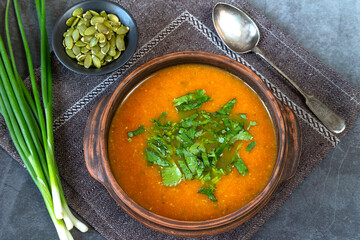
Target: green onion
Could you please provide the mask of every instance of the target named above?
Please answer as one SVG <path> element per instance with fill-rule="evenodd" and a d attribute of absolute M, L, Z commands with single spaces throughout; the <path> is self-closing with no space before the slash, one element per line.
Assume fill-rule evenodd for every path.
<path fill-rule="evenodd" d="M 5 13 L 5 24 L 7 45 L 9 54 L 7 52 L 3 41 L 0 34 L 0 112 L 4 119 L 13 142 L 30 175 L 43 197 L 46 207 L 55 226 L 60 239 L 73 239 L 69 230 L 74 226 L 81 231 L 87 231 L 87 226 L 74 217 L 69 208 L 63 193 L 58 169 L 55 161 L 53 131 L 53 102 L 52 79 L 50 55 L 46 29 L 45 8 L 45 0 L 35 0 L 41 35 L 41 98 L 38 91 L 29 46 L 26 37 L 21 18 L 17 0 L 13 0 L 16 17 L 25 51 L 32 88 L 32 97 L 21 78 L 17 70 L 11 42 L 8 21 L 8 16 L 10 5 L 10 0 L 8 0 Z"/>

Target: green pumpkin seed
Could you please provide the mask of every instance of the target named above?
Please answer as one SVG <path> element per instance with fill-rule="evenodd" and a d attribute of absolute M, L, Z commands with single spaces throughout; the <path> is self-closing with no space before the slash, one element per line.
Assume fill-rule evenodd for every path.
<path fill-rule="evenodd" d="M 107 34 L 109 33 L 109 29 L 102 23 L 97 23 L 95 26 L 96 28 L 100 33 Z"/>
<path fill-rule="evenodd" d="M 103 60 L 105 56 L 105 54 L 104 54 L 100 51 L 95 54 L 93 55 L 97 56 L 100 60 Z"/>
<path fill-rule="evenodd" d="M 116 38 L 116 46 L 119 51 L 121 51 L 125 50 L 125 44 L 124 39 L 122 35 L 117 35 Z"/>
<path fill-rule="evenodd" d="M 80 37 L 79 31 L 80 30 L 76 29 L 72 32 L 72 37 L 74 42 L 77 42 L 78 41 Z"/>
<path fill-rule="evenodd" d="M 110 31 L 112 29 L 112 25 L 111 24 L 109 21 L 104 21 L 103 25 L 104 24 Z"/>
<path fill-rule="evenodd" d="M 89 10 L 90 13 L 94 16 L 98 16 L 99 14 L 99 13 L 93 10 Z"/>
<path fill-rule="evenodd" d="M 65 48 L 66 48 L 65 39 L 63 39 L 62 43 Z"/>
<path fill-rule="evenodd" d="M 72 14 L 74 17 L 80 17 L 83 13 L 83 9 L 82 8 L 78 8 L 74 10 Z"/>
<path fill-rule="evenodd" d="M 84 62 L 78 62 L 79 65 L 84 66 Z"/>
<path fill-rule="evenodd" d="M 94 55 L 102 50 L 100 48 L 98 45 L 94 45 L 96 46 L 91 47 L 91 51 L 93 55 L 94 53 Z"/>
<path fill-rule="evenodd" d="M 116 15 L 112 14 L 108 14 L 108 19 L 113 22 L 119 23 L 119 19 Z"/>
<path fill-rule="evenodd" d="M 109 41 L 111 47 L 115 48 L 116 46 L 116 38 L 114 34 Z"/>
<path fill-rule="evenodd" d="M 74 30 L 73 28 L 69 28 L 65 34 L 64 38 L 65 37 L 68 36 L 72 36 L 72 34 Z"/>
<path fill-rule="evenodd" d="M 102 33 L 96 33 L 95 36 L 96 37 L 99 39 L 99 43 L 105 43 L 106 42 L 106 38 L 104 34 Z"/>
<path fill-rule="evenodd" d="M 108 50 L 109 52 L 110 44 L 108 42 L 104 45 L 106 46 L 101 47 L 101 51 L 103 54 L 107 54 Z"/>
<path fill-rule="evenodd" d="M 71 27 L 73 28 L 77 25 L 80 20 L 80 18 L 76 18 L 72 24 Z"/>
<path fill-rule="evenodd" d="M 79 47 L 85 47 L 87 44 L 81 41 L 77 41 L 76 43 L 75 41 L 75 45 Z"/>
<path fill-rule="evenodd" d="M 91 25 L 96 25 L 98 23 L 103 23 L 105 21 L 104 17 L 100 16 L 94 16 L 90 21 Z"/>
<path fill-rule="evenodd" d="M 77 61 L 82 62 L 85 60 L 86 56 L 85 54 L 81 54 L 83 55 L 79 54 L 81 55 L 76 56 Z"/>
<path fill-rule="evenodd" d="M 106 55 L 104 58 L 104 61 L 109 62 L 113 61 L 112 60 L 112 57 L 110 55 Z"/>
<path fill-rule="evenodd" d="M 78 46 L 74 45 L 72 49 L 73 52 L 75 56 L 78 56 L 81 52 L 80 48 Z"/>
<path fill-rule="evenodd" d="M 74 21 L 76 18 L 77 17 L 71 17 L 66 21 L 66 24 L 67 26 L 71 26 Z"/>
<path fill-rule="evenodd" d="M 91 48 L 98 44 L 98 38 L 94 37 L 93 37 L 90 42 L 89 45 Z"/>
<path fill-rule="evenodd" d="M 107 54 L 113 57 L 117 54 L 116 53 L 115 47 L 114 49 L 111 45 L 107 53 Z"/>
<path fill-rule="evenodd" d="M 84 25 L 77 25 L 77 29 L 78 29 L 81 36 L 85 36 L 85 30 L 88 28 Z"/>
<path fill-rule="evenodd" d="M 116 53 L 114 57 L 113 58 L 114 60 L 118 59 L 121 54 L 121 51 L 116 51 Z"/>
<path fill-rule="evenodd" d="M 106 35 L 107 40 L 110 40 L 113 36 L 114 35 L 112 31 L 111 31 L 107 34 Z"/>
<path fill-rule="evenodd" d="M 130 27 L 126 26 L 123 25 L 119 27 L 116 32 L 118 34 L 126 34 L 129 30 L 129 28 Z"/>
<path fill-rule="evenodd" d="M 93 63 L 95 67 L 100 68 L 101 67 L 101 63 L 99 58 L 93 55 L 92 58 Z"/>
<path fill-rule="evenodd" d="M 90 51 L 87 47 L 82 47 L 81 49 L 81 53 L 86 53 Z"/>
<path fill-rule="evenodd" d="M 96 28 L 93 26 L 91 26 L 87 28 L 84 33 L 86 34 L 84 35 L 91 36 L 89 35 L 94 35 L 96 32 Z"/>
<path fill-rule="evenodd" d="M 83 18 L 85 18 L 89 20 L 93 17 L 90 11 L 87 11 L 83 16 Z"/>
<path fill-rule="evenodd" d="M 107 11 L 101 11 L 100 14 L 102 16 L 106 19 L 108 18 L 108 16 L 106 12 Z"/>
<path fill-rule="evenodd" d="M 89 44 L 91 40 L 93 37 L 94 36 L 85 36 L 81 38 L 81 41 L 85 43 Z"/>
<path fill-rule="evenodd" d="M 120 23 L 112 22 L 111 21 L 112 29 L 115 33 L 119 28 L 121 26 Z"/>
<path fill-rule="evenodd" d="M 70 36 L 66 36 L 64 40 L 65 40 L 65 44 L 67 49 L 72 49 L 74 43 L 72 38 Z"/>
<path fill-rule="evenodd" d="M 87 68 L 91 67 L 92 63 L 92 56 L 90 55 L 86 55 L 85 59 L 84 60 L 84 67 Z"/>
<path fill-rule="evenodd" d="M 66 52 L 68 56 L 72 58 L 76 58 L 76 57 L 71 49 L 66 48 Z"/>

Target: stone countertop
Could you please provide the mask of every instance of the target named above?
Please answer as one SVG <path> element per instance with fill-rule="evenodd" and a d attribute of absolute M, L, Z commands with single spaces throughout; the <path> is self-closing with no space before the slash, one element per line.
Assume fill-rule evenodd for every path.
<path fill-rule="evenodd" d="M 265 224 L 255 235 L 252 239 L 360 239 L 360 188 L 358 182 L 360 175 L 360 121 L 359 118 L 352 130 L 295 191 L 285 203 Z M 360 2 L 356 0 L 339 1 L 335 0 L 302 1 L 282 0 L 271 1 L 263 0 L 247 0 L 252 4 L 269 19 L 311 53 L 322 61 L 355 87 L 360 89 Z M 10 157 L 4 150 L 0 148 L 0 239 L 57 239 L 56 232 L 45 208 L 40 194 L 25 169 Z M 31 13 L 35 13 L 35 7 L 32 1 L 20 1 L 20 7 L 25 13 L 27 30 L 33 29 L 28 36 L 34 59 L 35 66 L 39 64 L 40 59 L 39 52 L 37 22 L 35 17 L 31 17 Z M 49 36 L 51 36 L 51 29 L 59 12 L 59 5 L 64 9 L 79 1 L 47 0 L 49 17 L 48 24 Z M 91 228 L 88 233 L 83 234 L 75 230 L 71 231 L 75 239 L 104 239 L 101 235 Z M 24 54 L 17 50 L 16 57 L 19 61 L 19 65 L 24 65 Z M 0 0 L 0 15 L 3 20 L 6 0 Z M 27 69 L 21 66 L 20 70 L 22 77 L 27 77 Z M 0 21 L 0 33 L 4 33 L 4 22 Z M 16 46 L 20 41 L 13 41 Z"/>

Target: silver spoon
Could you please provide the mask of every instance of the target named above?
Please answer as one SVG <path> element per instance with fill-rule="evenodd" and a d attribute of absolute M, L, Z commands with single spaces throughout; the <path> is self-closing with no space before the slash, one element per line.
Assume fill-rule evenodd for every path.
<path fill-rule="evenodd" d="M 257 46 L 260 39 L 260 32 L 254 21 L 245 13 L 241 10 L 233 6 L 223 3 L 219 3 L 214 6 L 212 17 L 213 23 L 218 34 L 228 48 L 237 53 L 241 54 L 251 52 L 253 52 L 259 55 L 282 75 L 305 97 L 307 105 L 323 124 L 331 131 L 335 133 L 341 133 L 346 127 L 344 119 L 315 97 L 306 93 L 271 61 L 267 59 L 261 50 Z"/>

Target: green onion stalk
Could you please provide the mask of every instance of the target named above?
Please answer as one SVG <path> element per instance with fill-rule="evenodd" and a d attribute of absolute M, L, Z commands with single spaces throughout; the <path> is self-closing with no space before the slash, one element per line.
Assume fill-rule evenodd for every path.
<path fill-rule="evenodd" d="M 44 200 L 46 207 L 55 226 L 60 239 L 73 239 L 70 231 L 74 226 L 83 232 L 87 231 L 87 226 L 73 216 L 70 210 L 63 193 L 59 173 L 55 159 L 54 149 L 53 126 L 53 99 L 51 64 L 49 46 L 47 37 L 45 13 L 45 0 L 35 0 L 41 35 L 41 98 L 38 90 L 30 51 L 20 14 L 19 8 L 17 0 L 13 0 L 15 13 L 25 52 L 31 82 L 32 94 L 26 87 L 17 70 L 11 42 L 8 20 L 8 16 L 10 5 L 10 0 L 7 0 L 5 15 L 5 28 L 8 52 L 7 51 L 1 35 L 0 36 L 0 112 L 4 119 L 9 132 L 16 149 L 31 177 L 38 188 Z"/>

